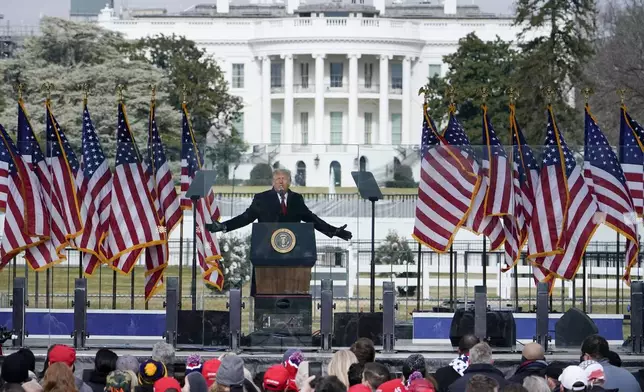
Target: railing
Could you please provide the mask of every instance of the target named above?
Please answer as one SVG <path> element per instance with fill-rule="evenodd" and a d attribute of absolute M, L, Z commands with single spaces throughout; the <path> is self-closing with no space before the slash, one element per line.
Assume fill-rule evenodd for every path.
<path fill-rule="evenodd" d="M 366 83 L 364 84 L 360 84 L 359 87 L 359 92 L 364 93 L 378 93 L 380 90 L 379 84 L 370 83 Z"/>
<path fill-rule="evenodd" d="M 306 84 L 298 84 L 294 85 L 294 92 L 297 93 L 314 93 L 315 91 L 315 87 L 314 83 L 308 83 Z"/>
<path fill-rule="evenodd" d="M 273 94 L 280 93 L 284 93 L 284 86 L 282 85 L 272 85 L 271 88 L 271 93 L 275 93 Z"/>
<path fill-rule="evenodd" d="M 326 91 L 329 92 L 348 92 L 348 87 L 347 85 L 342 83 L 342 81 L 339 81 L 328 83 L 326 85 Z"/>

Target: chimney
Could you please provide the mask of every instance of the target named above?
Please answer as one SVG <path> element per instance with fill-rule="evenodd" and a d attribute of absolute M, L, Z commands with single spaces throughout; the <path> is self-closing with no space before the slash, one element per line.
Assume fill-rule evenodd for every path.
<path fill-rule="evenodd" d="M 229 1 L 231 0 L 216 0 L 216 10 L 218 14 L 225 14 L 229 13 Z"/>
<path fill-rule="evenodd" d="M 457 0 L 444 0 L 444 14 L 447 15 L 456 15 L 457 13 Z"/>
<path fill-rule="evenodd" d="M 382 16 L 385 14 L 385 0 L 373 0 L 373 5 L 379 12 L 381 17 Z"/>
<path fill-rule="evenodd" d="M 287 0 L 287 13 L 289 14 L 293 14 L 295 9 L 296 10 L 299 7 L 300 3 L 300 1 L 298 0 Z"/>

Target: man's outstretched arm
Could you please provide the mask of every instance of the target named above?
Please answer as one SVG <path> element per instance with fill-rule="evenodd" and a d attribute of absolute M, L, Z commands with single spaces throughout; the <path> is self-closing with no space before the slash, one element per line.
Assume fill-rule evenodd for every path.
<path fill-rule="evenodd" d="M 253 222 L 258 219 L 260 207 L 259 202 L 256 195 L 250 206 L 241 214 L 226 221 L 222 223 L 218 222 L 213 222 L 212 224 L 206 225 L 206 229 L 212 232 L 222 232 L 232 231 L 238 229 L 247 225 Z"/>

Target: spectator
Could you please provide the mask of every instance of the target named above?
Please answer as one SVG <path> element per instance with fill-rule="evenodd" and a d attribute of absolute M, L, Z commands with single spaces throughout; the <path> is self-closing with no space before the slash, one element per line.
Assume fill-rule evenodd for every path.
<path fill-rule="evenodd" d="M 136 376 L 132 371 L 126 370 L 115 370 L 108 374 L 106 378 L 105 392 L 133 392 L 138 385 L 137 381 Z"/>
<path fill-rule="evenodd" d="M 244 377 L 244 364 L 242 359 L 237 356 L 227 356 L 222 359 L 217 372 L 215 382 L 209 390 L 219 392 L 228 392 L 232 390 L 238 391 L 242 389 L 245 378 Z"/>
<path fill-rule="evenodd" d="M 62 361 L 54 361 L 54 355 L 50 355 L 50 363 L 43 379 L 43 390 L 46 392 L 78 392 L 77 383 L 70 365 Z M 52 350 L 50 354 L 53 354 L 55 350 Z"/>
<path fill-rule="evenodd" d="M 327 372 L 328 376 L 336 376 L 345 386 L 347 388 L 349 387 L 348 372 L 350 365 L 354 363 L 358 363 L 358 360 L 353 352 L 349 350 L 341 350 L 334 353 L 329 363 Z"/>
<path fill-rule="evenodd" d="M 468 392 L 498 392 L 500 386 L 497 380 L 493 378 L 480 374 L 476 374 L 467 380 L 465 391 Z"/>
<path fill-rule="evenodd" d="M 280 392 L 284 392 L 287 388 L 289 377 L 289 371 L 282 365 L 274 365 L 265 372 L 262 384 L 264 391 Z"/>
<path fill-rule="evenodd" d="M 583 369 L 586 373 L 588 385 L 590 391 L 604 391 L 605 375 L 602 365 L 597 362 L 593 360 L 588 360 L 580 363 L 579 367 Z"/>
<path fill-rule="evenodd" d="M 492 350 L 488 344 L 484 342 L 476 344 L 476 345 L 470 349 L 469 364 L 463 375 L 448 387 L 448 392 L 460 392 L 465 391 L 468 387 L 468 383 L 473 376 L 478 375 L 489 377 L 497 382 L 497 389 L 506 385 L 507 383 L 502 372 L 493 366 Z"/>
<path fill-rule="evenodd" d="M 350 351 L 354 353 L 359 363 L 363 365 L 366 363 L 375 361 L 375 348 L 374 344 L 372 340 L 368 338 L 360 338 L 351 346 Z"/>
<path fill-rule="evenodd" d="M 25 392 L 25 390 L 22 386 L 21 384 L 13 383 L 6 383 L 0 387 L 0 392 Z"/>
<path fill-rule="evenodd" d="M 181 387 L 178 381 L 171 377 L 163 377 L 154 382 L 153 391 L 156 392 L 181 392 Z"/>
<path fill-rule="evenodd" d="M 152 354 L 151 358 L 156 361 L 163 363 L 166 367 L 174 364 L 175 356 L 175 350 L 173 346 L 165 342 L 157 342 L 153 347 Z"/>
<path fill-rule="evenodd" d="M 209 388 L 214 384 L 217 372 L 222 362 L 218 359 L 212 359 L 205 362 L 202 366 L 202 374 L 204 377 Z"/>
<path fill-rule="evenodd" d="M 186 361 L 186 365 L 185 374 L 186 376 L 193 372 L 196 372 L 201 373 L 203 364 L 202 363 L 202 357 L 197 354 L 192 354 L 187 357 Z"/>
<path fill-rule="evenodd" d="M 295 378 L 295 383 L 298 391 L 300 391 L 303 387 L 307 378 L 309 377 L 309 362 L 307 361 L 303 361 L 300 365 L 298 369 L 298 371 Z"/>
<path fill-rule="evenodd" d="M 409 392 L 434 392 L 436 391 L 435 386 L 429 380 L 425 379 L 416 379 L 411 382 L 408 388 Z"/>
<path fill-rule="evenodd" d="M 0 372 L 0 377 L 5 382 L 11 384 L 23 384 L 29 380 L 29 373 L 27 364 L 26 364 L 22 355 L 17 352 L 4 357 Z"/>
<path fill-rule="evenodd" d="M 551 390 L 545 378 L 534 375 L 532 375 L 524 378 L 522 383 L 525 390 L 532 392 L 550 392 Z M 504 387 L 504 391 L 506 390 L 508 386 Z M 520 385 L 518 384 L 508 384 L 511 385 Z"/>
<path fill-rule="evenodd" d="M 167 368 L 163 362 L 150 359 L 142 362 L 139 368 L 138 377 L 139 386 L 138 390 L 149 392 L 153 392 L 153 387 L 157 381 L 163 378 L 168 376 Z"/>
<path fill-rule="evenodd" d="M 358 362 L 350 365 L 348 372 L 349 387 L 362 384 L 364 365 Z"/>
<path fill-rule="evenodd" d="M 585 371 L 578 366 L 567 366 L 563 371 L 559 378 L 560 384 L 560 388 L 561 392 L 574 391 L 587 391 L 588 382 L 587 377 Z"/>
<path fill-rule="evenodd" d="M 376 392 L 407 392 L 408 389 L 400 378 L 396 378 L 389 381 L 383 383 L 377 388 Z"/>
<path fill-rule="evenodd" d="M 315 392 L 346 392 L 347 390 L 346 384 L 344 384 L 337 376 L 329 375 L 331 376 L 324 377 L 318 381 L 315 388 Z"/>
<path fill-rule="evenodd" d="M 560 388 L 560 384 L 558 380 L 564 369 L 568 366 L 566 363 L 556 361 L 549 364 L 544 370 L 541 375 L 544 376 L 550 390 L 554 392 L 559 392 Z"/>
<path fill-rule="evenodd" d="M 457 351 L 458 353 L 458 357 L 451 361 L 449 365 L 438 369 L 435 373 L 434 376 L 438 384 L 438 388 L 439 392 L 446 392 L 451 384 L 458 379 L 463 376 L 463 374 L 469 365 L 469 350 L 480 341 L 474 334 L 467 334 L 460 339 Z"/>
<path fill-rule="evenodd" d="M 192 372 L 186 376 L 184 386 L 181 392 L 208 392 L 208 387 L 206 381 L 202 374 L 199 372 Z"/>
<path fill-rule="evenodd" d="M 258 391 L 263 392 L 265 392 L 263 388 L 263 383 L 265 372 L 260 372 L 256 373 L 253 379 L 253 383 L 257 386 L 258 386 Z M 302 388 L 298 388 L 299 391 Z"/>
<path fill-rule="evenodd" d="M 500 389 L 500 392 L 532 392 L 522 385 L 520 384 L 513 383 L 509 383 L 504 386 L 504 387 Z M 550 390 L 547 391 L 550 392 Z M 560 391 L 555 391 L 558 392 Z"/>
<path fill-rule="evenodd" d="M 37 382 L 38 378 L 35 372 L 36 359 L 33 353 L 30 349 L 26 348 L 20 348 L 16 353 L 22 356 L 24 362 L 28 370 L 29 374 L 29 379 Z"/>
<path fill-rule="evenodd" d="M 95 356 L 94 369 L 90 374 L 89 380 L 86 385 L 89 385 L 93 392 L 103 392 L 106 384 L 107 375 L 116 369 L 116 364 L 118 357 L 116 353 L 108 349 L 99 349 Z"/>
<path fill-rule="evenodd" d="M 50 348 L 48 356 L 48 361 L 46 364 L 46 368 L 48 372 L 48 367 L 56 363 L 63 363 L 69 367 L 73 374 L 76 357 L 76 351 L 71 347 L 64 345 L 55 345 Z M 92 392 L 92 389 L 81 379 L 77 377 L 74 377 L 76 389 L 80 392 Z M 42 383 L 43 389 L 45 389 L 44 383 Z"/>
<path fill-rule="evenodd" d="M 385 382 L 389 381 L 390 377 L 390 373 L 386 366 L 379 363 L 373 362 L 367 362 L 364 366 L 363 376 L 362 383 L 363 384 L 369 387 L 371 392 L 373 392 L 377 390 L 379 386 Z"/>
<path fill-rule="evenodd" d="M 287 389 L 297 390 L 295 380 L 299 366 L 303 362 L 304 358 L 300 350 L 292 352 L 286 361 L 285 361 L 283 365 L 287 370 L 289 375 Z"/>
<path fill-rule="evenodd" d="M 608 354 L 607 358 L 610 364 L 617 367 L 621 367 L 622 366 L 622 362 L 621 358 L 618 353 L 611 350 L 610 350 Z"/>
<path fill-rule="evenodd" d="M 281 361 L 285 364 L 289 359 L 291 355 L 297 353 L 297 352 L 301 353 L 301 350 L 293 348 L 289 349 L 287 349 L 285 353 L 283 355 L 283 361 Z"/>
<path fill-rule="evenodd" d="M 244 392 L 261 392 L 260 388 L 255 383 L 251 372 L 244 366 L 244 379 L 243 388 Z M 297 391 L 297 387 L 296 389 L 295 384 L 294 378 L 293 380 L 289 379 L 289 384 L 287 389 L 292 387 L 293 390 Z M 259 384 L 262 385 L 261 381 Z"/>
<path fill-rule="evenodd" d="M 608 342 L 602 337 L 598 335 L 591 335 L 584 340 L 581 348 L 583 360 L 594 360 L 600 363 L 603 368 L 606 380 L 604 384 L 604 389 L 619 389 L 620 392 L 641 392 L 639 384 L 633 375 L 625 369 L 612 365 L 608 362 L 609 350 Z"/>
<path fill-rule="evenodd" d="M 540 374 L 548 365 L 545 359 L 545 352 L 542 346 L 537 343 L 528 343 L 523 347 L 521 362 L 514 375 L 509 378 L 509 381 L 515 383 L 522 384 L 524 379 L 529 376 Z"/>
<path fill-rule="evenodd" d="M 411 354 L 403 363 L 402 371 L 403 375 L 403 380 L 408 386 L 408 381 L 412 373 L 417 371 L 420 372 L 423 378 L 426 376 L 426 364 L 425 359 L 422 355 L 418 354 Z"/>
<path fill-rule="evenodd" d="M 116 364 L 116 370 L 127 371 L 132 371 L 135 375 L 138 374 L 140 364 L 137 358 L 131 355 L 124 355 L 119 357 L 118 358 Z"/>

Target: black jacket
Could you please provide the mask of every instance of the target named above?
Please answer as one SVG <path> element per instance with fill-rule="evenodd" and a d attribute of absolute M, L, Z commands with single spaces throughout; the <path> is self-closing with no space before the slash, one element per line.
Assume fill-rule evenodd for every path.
<path fill-rule="evenodd" d="M 438 384 L 438 392 L 447 392 L 450 385 L 460 378 L 462 376 L 451 366 L 446 366 L 440 368 L 436 370 L 434 377 Z"/>
<path fill-rule="evenodd" d="M 107 375 L 102 374 L 95 371 L 92 371 L 86 383 L 92 390 L 94 392 L 103 392 L 106 384 L 106 379 Z"/>
<path fill-rule="evenodd" d="M 270 190 L 256 194 L 251 204 L 245 212 L 225 222 L 226 230 L 231 231 L 245 226 L 255 221 L 262 222 L 308 222 L 314 224 L 315 229 L 330 237 L 334 234 L 336 228 L 330 225 L 309 210 L 304 201 L 302 195 L 291 190 L 287 191 L 287 215 L 281 214 L 280 201 L 278 194 L 272 187 Z"/>
<path fill-rule="evenodd" d="M 504 375 L 501 371 L 490 364 L 470 364 L 468 368 L 465 370 L 464 375 L 450 385 L 448 389 L 449 392 L 465 392 L 469 380 L 475 375 L 484 375 L 497 381 L 499 385 L 499 390 L 501 390 L 505 385 L 509 383 L 504 377 Z"/>
<path fill-rule="evenodd" d="M 547 362 L 540 360 L 534 361 L 530 360 L 522 363 L 520 365 L 517 369 L 514 375 L 508 378 L 509 382 L 515 383 L 522 384 L 524 379 L 529 376 L 534 375 L 540 376 L 540 373 L 548 366 Z"/>

